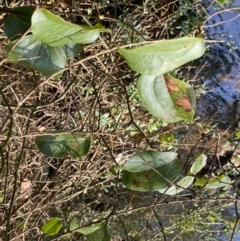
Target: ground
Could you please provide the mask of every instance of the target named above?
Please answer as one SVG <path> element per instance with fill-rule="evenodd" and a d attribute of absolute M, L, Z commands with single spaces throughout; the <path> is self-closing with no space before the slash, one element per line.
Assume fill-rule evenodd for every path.
<path fill-rule="evenodd" d="M 105 28 L 111 29 L 112 33 L 102 33 L 100 38 L 93 43 L 84 46 L 84 53 L 67 61 L 67 69 L 60 78 L 48 78 L 31 69 L 7 63 L 3 50 L 9 41 L 3 31 L 0 32 L 1 40 L 0 91 L 0 152 L 1 156 L 0 173 L 0 240 L 85 240 L 85 235 L 72 230 L 107 220 L 111 240 L 188 240 L 192 240 L 193 235 L 198 241 L 202 235 L 206 240 L 221 239 L 237 235 L 238 214 L 237 210 L 239 166 L 237 152 L 233 149 L 236 145 L 235 126 L 222 130 L 211 120 L 196 119 L 194 124 L 183 122 L 175 124 L 168 124 L 152 116 L 142 105 L 136 93 L 136 82 L 138 75 L 129 68 L 126 62 L 116 51 L 115 45 L 121 46 L 164 39 L 172 39 L 188 35 L 197 36 L 201 31 L 200 27 L 208 15 L 207 9 L 210 5 L 204 6 L 201 1 L 136 1 L 119 0 L 115 1 L 36 1 L 0 1 L 1 16 L 0 21 L 2 31 L 8 10 L 16 6 L 40 5 L 70 22 L 80 25 L 95 25 L 99 16 Z M 201 175 L 209 177 L 209 173 L 218 174 L 222 172 L 231 174 L 233 185 L 211 190 L 194 186 L 174 197 L 154 192 L 143 193 L 128 190 L 122 185 L 121 172 L 114 167 L 124 164 L 132 155 L 148 148 L 160 151 L 177 151 L 183 163 L 189 164 L 201 153 L 206 153 L 208 157 L 208 164 Z M 78 133 L 91 139 L 91 147 L 87 157 L 75 158 L 68 154 L 61 158 L 50 158 L 41 153 L 36 145 L 36 138 L 47 133 L 55 135 L 56 131 L 60 133 L 73 135 Z M 42 226 L 53 217 L 60 218 L 62 225 L 61 230 L 52 237 L 42 233 Z M 192 63 L 175 71 L 174 75 L 189 82 L 188 71 Z M 202 94 L 203 88 L 196 80 L 194 87 L 198 97 Z M 226 151 L 235 151 L 235 160 L 231 155 L 226 157 Z M 223 157 L 219 166 L 218 156 Z M 214 0 L 211 4 L 219 6 Z"/>

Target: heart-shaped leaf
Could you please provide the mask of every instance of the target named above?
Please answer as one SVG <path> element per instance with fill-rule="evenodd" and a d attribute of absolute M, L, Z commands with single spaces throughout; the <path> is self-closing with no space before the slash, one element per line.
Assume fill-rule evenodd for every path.
<path fill-rule="evenodd" d="M 167 188 L 173 184 L 173 183 L 178 177 L 181 171 L 182 165 L 181 161 L 178 159 L 174 159 L 178 154 L 169 152 L 169 157 L 167 157 L 166 153 L 157 152 L 151 151 L 145 151 L 136 155 L 135 155 L 124 165 L 122 179 L 124 185 L 129 189 L 139 191 L 155 191 L 161 189 Z"/>
<path fill-rule="evenodd" d="M 62 227 L 62 224 L 60 220 L 58 219 L 60 218 L 55 217 L 53 218 L 52 218 L 45 223 L 42 227 L 42 232 L 48 235 L 52 236 L 58 233 Z"/>
<path fill-rule="evenodd" d="M 67 58 L 72 58 L 76 56 L 81 53 L 83 49 L 81 44 L 70 44 L 56 47 L 52 47 L 37 40 L 33 35 L 29 35 L 22 38 L 14 49 L 9 53 L 12 47 L 15 43 L 15 41 L 11 42 L 4 51 L 8 53 L 8 60 L 11 63 L 16 63 L 21 65 L 25 67 L 28 67 L 34 70 L 39 72 L 45 76 L 50 76 L 65 67 L 66 62 Z"/>
<path fill-rule="evenodd" d="M 155 76 L 163 74 L 173 70 L 190 61 L 198 58 L 202 56 L 205 51 L 204 40 L 199 38 L 186 37 L 170 40 L 161 41 L 159 42 L 150 44 L 130 50 L 118 47 L 118 51 L 126 60 L 130 68 L 135 71 L 144 75 L 151 75 Z"/>
<path fill-rule="evenodd" d="M 63 158 L 66 154 L 70 154 L 75 158 L 83 157 L 83 156 L 87 155 L 88 152 L 90 147 L 90 139 L 82 136 L 78 134 L 61 134 L 59 135 L 52 135 L 38 136 L 36 139 L 36 144 L 40 151 L 44 154 L 49 157 L 58 158 Z"/>
<path fill-rule="evenodd" d="M 38 8 L 34 13 L 32 17 L 32 32 L 36 39 L 49 45 L 54 46 L 60 46 L 65 44 L 74 43 L 79 43 L 84 44 L 93 42 L 99 37 L 100 31 L 108 31 L 110 30 L 105 30 L 103 26 L 99 25 L 92 27 L 85 27 L 73 24 L 66 21 L 55 15 L 44 8 Z"/>
<path fill-rule="evenodd" d="M 8 55 L 8 61 L 12 63 L 16 63 L 26 67 L 28 67 L 41 73 L 46 76 L 49 76 L 60 70 L 65 67 L 66 60 L 67 58 L 65 53 L 62 47 L 52 47 L 37 40 L 32 34 L 21 39 L 17 45 Z M 12 42 L 7 46 L 5 51 L 8 52 L 10 51 L 15 42 Z"/>

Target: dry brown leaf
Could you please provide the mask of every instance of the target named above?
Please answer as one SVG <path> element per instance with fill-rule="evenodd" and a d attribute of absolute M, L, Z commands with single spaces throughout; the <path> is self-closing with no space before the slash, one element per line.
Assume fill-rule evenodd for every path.
<path fill-rule="evenodd" d="M 184 111 L 189 112 L 192 110 L 192 106 L 189 99 L 187 97 L 183 97 L 178 99 L 175 101 L 175 104 L 182 107 Z"/>
<path fill-rule="evenodd" d="M 172 80 L 166 75 L 164 76 L 165 80 L 169 93 L 176 92 L 180 92 L 180 90 L 175 82 Z"/>
<path fill-rule="evenodd" d="M 27 180 L 25 180 L 21 182 L 20 188 L 20 192 L 22 193 L 27 191 L 31 189 L 32 183 L 31 185 L 31 181 Z"/>
<path fill-rule="evenodd" d="M 37 129 L 39 132 L 42 132 L 46 130 L 47 129 L 43 126 L 38 126 Z"/>

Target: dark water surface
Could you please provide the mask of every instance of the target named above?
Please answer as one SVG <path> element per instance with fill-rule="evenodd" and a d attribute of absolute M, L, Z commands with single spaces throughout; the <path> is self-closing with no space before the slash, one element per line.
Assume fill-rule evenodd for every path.
<path fill-rule="evenodd" d="M 209 19 L 205 24 L 204 30 L 206 38 L 210 40 L 223 41 L 218 43 L 207 43 L 209 49 L 204 57 L 200 61 L 203 67 L 196 78 L 201 80 L 201 81 L 207 88 L 207 92 L 201 96 L 198 102 L 197 111 L 198 116 L 204 119 L 211 119 L 222 123 L 222 127 L 225 128 L 235 123 L 234 112 L 234 108 L 233 104 L 236 100 L 240 100 L 240 0 L 235 0 L 232 5 L 226 6 L 226 8 L 230 8 L 239 7 L 239 11 L 230 11 L 220 12 Z M 208 12 L 209 16 L 214 13 L 225 9 L 211 5 L 212 1 L 208 1 L 206 6 L 210 6 Z"/>

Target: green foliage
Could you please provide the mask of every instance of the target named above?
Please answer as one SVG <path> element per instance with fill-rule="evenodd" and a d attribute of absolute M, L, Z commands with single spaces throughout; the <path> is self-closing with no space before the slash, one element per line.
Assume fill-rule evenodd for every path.
<path fill-rule="evenodd" d="M 184 120 L 191 122 L 193 121 L 193 117 L 195 113 L 196 103 L 196 98 L 192 87 L 186 83 L 175 78 L 169 75 L 164 76 L 162 75 L 156 76 L 152 76 L 142 75 L 137 82 L 137 89 L 139 97 L 142 103 L 145 107 L 152 115 L 161 119 L 166 122 L 172 123 Z"/>
<path fill-rule="evenodd" d="M 107 223 L 105 222 L 98 224 L 93 225 L 84 227 L 83 228 L 79 228 L 79 226 L 76 221 L 76 220 L 73 219 L 70 223 L 70 229 L 71 231 L 78 232 L 86 236 L 87 240 L 90 241 L 110 241 L 110 237 L 108 233 L 107 227 Z"/>
<path fill-rule="evenodd" d="M 84 44 L 94 42 L 99 36 L 101 30 L 104 30 L 104 27 L 100 25 L 97 25 L 93 27 L 83 27 L 67 22 L 66 21 L 43 8 L 38 8 L 34 13 L 32 17 L 32 32 L 35 38 L 42 42 L 47 44 L 51 46 L 59 46 L 72 43 L 79 43 Z"/>
<path fill-rule="evenodd" d="M 60 230 L 62 228 L 62 224 L 60 220 L 58 219 L 60 218 L 54 217 L 52 218 L 45 223 L 42 227 L 42 232 L 50 236 L 56 235 Z"/>
<path fill-rule="evenodd" d="M 237 131 L 235 134 L 235 136 L 239 138 L 240 136 L 240 131 Z"/>
<path fill-rule="evenodd" d="M 67 59 L 67 57 L 64 51 L 65 50 L 62 46 L 56 47 L 52 47 L 37 40 L 32 34 L 21 39 L 20 40 L 15 48 L 11 52 L 10 50 L 17 40 L 9 44 L 5 50 L 9 52 L 8 59 L 10 63 L 17 63 L 23 66 L 28 67 L 34 70 L 41 72 L 44 76 L 49 76 L 60 70 L 65 67 L 65 63 Z"/>
<path fill-rule="evenodd" d="M 175 138 L 173 133 L 171 132 L 170 132 L 163 134 L 162 136 L 161 134 L 160 141 L 161 146 L 168 147 L 170 146 L 171 147 L 175 141 Z"/>
<path fill-rule="evenodd" d="M 182 119 L 178 114 L 174 107 L 174 105 L 172 101 L 166 86 L 164 77 L 162 76 L 151 76 L 143 75 L 138 79 L 137 84 L 137 89 L 139 97 L 142 103 L 147 110 L 154 116 L 158 118 L 160 118 L 164 121 L 172 123 L 180 121 Z"/>
<path fill-rule="evenodd" d="M 12 181 L 9 177 L 25 176 L 30 178 L 41 169 L 49 171 L 48 167 L 54 163 L 50 158 L 44 158 L 36 169 L 36 161 L 32 166 L 25 162 L 28 172 L 17 167 L 14 175 L 7 175 L 4 191 L 0 193 L 0 203 L 5 207 L 9 191 L 20 190 L 19 195 L 11 198 L 13 209 L 6 221 L 6 240 L 11 239 L 8 234 L 21 236 L 18 228 L 27 235 L 35 223 L 34 219 L 42 211 L 51 216 L 58 216 L 47 221 L 42 227 L 42 232 L 50 236 L 57 235 L 64 225 L 64 234 L 58 237 L 59 240 L 76 239 L 75 235 L 90 241 L 109 241 L 108 223 L 101 221 L 106 219 L 114 222 L 118 217 L 124 227 L 126 239 L 137 239 L 147 231 L 145 221 L 141 232 L 135 236 L 129 228 L 133 229 L 136 218 L 131 220 L 129 227 L 124 223 L 131 213 L 149 206 L 153 210 L 149 202 L 133 203 L 140 197 L 148 198 L 148 194 L 131 195 L 131 207 L 125 210 L 129 192 L 123 189 L 124 203 L 124 212 L 120 203 L 123 199 L 120 195 L 119 178 L 122 174 L 122 182 L 128 189 L 136 191 L 157 191 L 163 198 L 154 207 L 154 211 L 166 205 L 169 211 L 168 201 L 174 199 L 163 195 L 177 195 L 193 185 L 202 187 L 199 193 L 194 186 L 194 194 L 202 194 L 205 188 L 225 187 L 231 183 L 230 178 L 223 174 L 216 177 L 217 171 L 206 177 L 197 176 L 206 164 L 206 156 L 202 155 L 197 158 L 189 170 L 182 170 L 182 163 L 176 152 L 162 152 L 149 150 L 141 151 L 145 148 L 144 137 L 153 148 L 159 147 L 159 137 L 155 135 L 161 128 L 160 133 L 166 133 L 160 137 L 160 148 L 174 148 L 168 145 L 177 140 L 171 130 L 175 132 L 177 125 L 166 126 L 166 122 L 173 123 L 184 120 L 193 123 L 196 106 L 196 97 L 192 87 L 186 83 L 171 76 L 168 72 L 194 59 L 201 57 L 205 50 L 203 39 L 186 37 L 172 40 L 159 41 L 129 50 L 125 49 L 126 46 L 118 47 L 118 51 L 126 60 L 130 67 L 138 73 L 133 74 L 125 68 L 120 68 L 123 74 L 121 81 L 124 85 L 118 85 L 114 79 L 114 84 L 108 82 L 116 70 L 108 72 L 109 67 L 120 67 L 109 39 L 101 38 L 103 45 L 99 43 L 89 46 L 85 56 L 83 52 L 84 44 L 92 43 L 99 38 L 101 32 L 111 32 L 98 23 L 94 26 L 79 26 L 66 21 L 43 8 L 27 7 L 19 7 L 9 10 L 4 25 L 4 30 L 9 40 L 5 52 L 10 63 L 19 64 L 37 72 L 28 74 L 34 77 L 34 88 L 28 89 L 29 97 L 18 98 L 18 92 L 10 80 L 9 89 L 15 91 L 16 101 L 5 103 L 9 110 L 16 109 L 8 116 L 27 117 L 21 129 L 20 125 L 16 125 L 18 130 L 12 130 L 19 136 L 20 131 L 24 139 L 20 156 L 31 161 L 34 154 L 38 155 L 28 139 L 32 130 L 36 134 L 32 120 L 36 120 L 43 111 L 51 109 L 57 124 L 48 125 L 44 118 L 35 122 L 37 126 L 41 125 L 56 129 L 62 126 L 71 133 L 72 126 L 98 137 L 93 140 L 97 147 L 90 157 L 74 160 L 86 156 L 89 152 L 91 139 L 78 134 L 40 133 L 36 140 L 36 147 L 47 157 L 64 159 L 57 170 L 57 177 L 50 181 L 37 175 L 30 180 L 28 188 L 22 182 L 18 190 L 19 180 Z M 129 27 L 127 22 L 117 21 L 117 34 L 110 39 L 127 45 L 149 39 L 149 32 L 143 36 L 139 34 L 146 27 L 145 23 L 141 26 L 141 17 Z M 85 68 L 82 72 L 80 62 L 74 62 L 73 68 L 58 79 L 42 78 L 38 73 L 48 77 L 64 68 L 67 60 L 78 56 L 81 52 L 81 64 Z M 183 221 L 176 210 L 176 219 L 168 226 L 162 226 L 167 235 L 178 227 L 182 228 L 178 223 L 190 220 L 184 231 L 190 231 L 197 220 L 188 217 Z M 134 150 L 139 150 L 124 165 L 117 167 L 118 173 L 111 172 L 113 160 L 117 163 L 125 163 L 126 156 Z M 123 97 L 122 89 L 129 78 L 134 79 L 139 77 L 135 83 L 127 83 L 125 91 L 129 98 L 117 106 L 118 97 Z M 72 5 L 71 11 L 64 12 L 65 19 L 74 20 L 75 15 L 85 17 L 83 13 L 78 14 Z M 12 157 L 4 152 L 1 148 L 2 165 L 9 162 L 8 168 L 12 168 Z M 139 106 L 139 99 L 154 117 L 144 116 L 144 122 L 140 114 L 145 113 Z M 10 130 L 4 146 L 11 147 L 17 136 L 11 138 Z M 155 221 L 154 219 L 152 238 L 162 239 L 160 231 L 155 232 Z M 16 216 L 15 209 L 24 215 L 12 223 L 12 217 Z M 177 6 L 191 6 L 191 1 L 179 1 Z M 192 17 L 183 9 L 182 17 L 190 21 Z M 8 88 L 3 87 L 3 100 L 9 95 Z M 34 204 L 27 207 L 22 202 L 25 198 Z M 37 207 L 38 211 L 30 209 L 46 194 Z M 96 69 L 93 62 L 89 53 L 97 58 Z M 147 228 L 151 229 L 152 214 L 148 220 Z M 103 46 L 109 49 L 98 57 Z M 48 91 L 49 86 L 57 89 L 57 93 Z M 70 103 L 67 116 L 64 104 Z M 9 183 L 16 183 L 13 188 L 7 187 Z M 98 210 L 97 204 L 103 205 L 104 209 Z M 36 109 L 32 108 L 35 100 L 38 105 Z M 171 16 L 165 26 L 170 26 Z M 144 9 L 150 3 L 145 0 Z M 108 136 L 112 144 L 108 146 Z M 19 152 L 14 150 L 14 158 Z M 29 189 L 34 185 L 34 193 Z M 123 7 L 125 13 L 130 10 Z M 127 102 L 128 108 L 122 108 Z M 64 158 L 70 154 L 73 158 Z M 108 198 L 115 203 L 108 203 Z M 185 177 L 183 171 L 189 172 Z M 8 129 L 4 125 L 3 132 Z M 105 2 L 102 7 L 98 10 L 105 8 Z M 162 9 L 159 4 L 156 9 Z M 157 19 L 157 25 L 162 24 Z M 118 148 L 120 142 L 123 148 Z M 113 235 L 115 230 L 111 225 Z M 59 112 L 64 121 L 58 116 Z M 154 15 L 159 15 L 157 10 Z M 126 117 L 126 122 L 121 120 Z M 70 219 L 70 231 L 68 224 Z M 94 78 L 90 79 L 92 73 Z M 127 142 L 131 138 L 131 143 Z"/>
<path fill-rule="evenodd" d="M 217 0 L 217 3 L 222 6 L 224 6 L 224 5 L 233 3 L 233 0 Z"/>
<path fill-rule="evenodd" d="M 144 151 L 144 152 L 139 153 L 132 156 L 123 167 L 123 171 L 122 180 L 124 185 L 128 188 L 132 190 L 141 191 L 151 191 L 149 190 L 155 191 L 161 189 L 168 188 L 178 177 L 181 171 L 182 167 L 181 161 L 177 157 L 177 153 L 171 152 Z"/>
<path fill-rule="evenodd" d="M 204 40 L 199 38 L 184 37 L 172 40 L 162 41 L 155 43 L 150 44 L 130 50 L 128 50 L 118 47 L 118 51 L 126 60 L 130 68 L 135 71 L 143 75 L 147 75 L 156 76 L 166 73 L 173 70 L 190 61 L 198 58 L 202 56 L 205 51 Z"/>
<path fill-rule="evenodd" d="M 167 188 L 159 190 L 157 190 L 161 193 L 163 193 L 169 195 L 175 195 L 181 192 L 185 189 L 185 190 L 189 187 L 191 186 L 194 181 L 194 177 L 190 176 L 186 176 L 184 177 L 179 181 L 175 184 L 170 187 L 171 188 Z"/>
<path fill-rule="evenodd" d="M 194 184 L 196 186 L 203 186 L 209 189 L 217 189 L 215 188 L 225 187 L 231 184 L 232 182 L 229 176 L 224 174 L 219 175 L 221 176 L 209 178 L 203 177 L 196 177 L 196 180 Z"/>
<path fill-rule="evenodd" d="M 39 8 L 34 12 L 34 7 L 15 8 L 11 11 L 4 25 L 4 29 L 5 33 L 10 40 L 20 38 L 28 29 L 32 28 L 32 35 L 25 36 L 20 39 L 20 41 L 13 41 L 6 47 L 5 51 L 8 55 L 8 61 L 12 63 L 16 63 L 34 70 L 37 71 L 46 76 L 50 76 L 64 68 L 67 58 L 73 58 L 83 51 L 82 44 L 93 42 L 99 37 L 100 31 L 109 31 L 104 29 L 104 27 L 99 24 L 93 27 L 83 27 L 69 23 L 43 8 Z"/>
<path fill-rule="evenodd" d="M 31 26 L 31 17 L 35 10 L 35 7 L 33 6 L 25 6 L 21 7 L 17 7 L 10 10 L 10 14 L 7 17 L 4 23 L 4 28 L 3 28 L 5 33 L 8 38 L 8 39 L 12 40 L 20 38 Z"/>
<path fill-rule="evenodd" d="M 191 86 L 169 75 L 164 76 L 162 75 L 190 61 L 202 56 L 205 51 L 205 47 L 202 39 L 198 38 L 193 38 L 186 37 L 147 45 L 132 50 L 128 50 L 118 47 L 118 52 L 123 55 L 130 67 L 141 75 L 137 82 L 137 88 L 139 97 L 142 103 L 149 112 L 154 116 L 160 118 L 164 121 L 172 123 L 185 120 L 192 122 L 196 106 L 196 99 L 195 94 Z"/>
<path fill-rule="evenodd" d="M 207 156 L 204 154 L 200 154 L 202 155 L 198 156 L 192 165 L 190 169 L 190 172 L 194 175 L 195 175 L 202 170 L 202 169 L 206 164 L 207 160 Z"/>
<path fill-rule="evenodd" d="M 58 158 L 63 158 L 66 154 L 70 154 L 75 158 L 83 157 L 83 156 L 87 155 L 88 152 L 90 147 L 90 138 L 82 137 L 81 135 L 77 134 L 61 134 L 57 135 L 52 135 L 38 136 L 36 139 L 36 144 L 40 151 L 45 155 L 49 157 Z"/>

